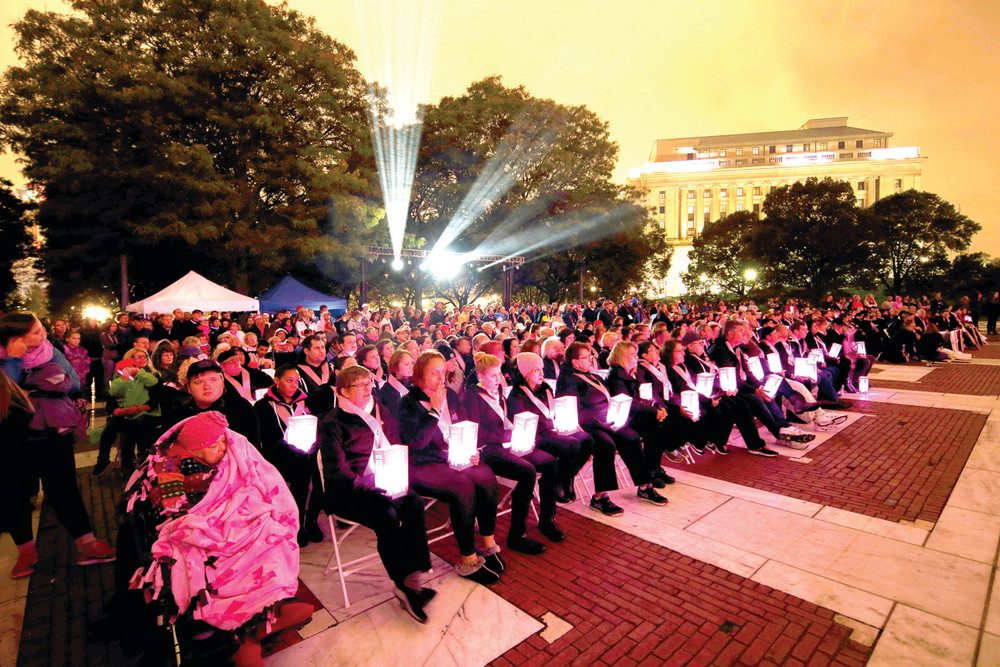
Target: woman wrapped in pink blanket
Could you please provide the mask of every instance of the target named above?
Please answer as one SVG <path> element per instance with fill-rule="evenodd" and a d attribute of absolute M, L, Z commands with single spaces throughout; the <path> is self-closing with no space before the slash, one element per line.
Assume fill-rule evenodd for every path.
<path fill-rule="evenodd" d="M 226 418 L 219 412 L 206 412 L 180 422 L 161 437 L 143 467 L 130 480 L 126 509 L 132 513 L 137 503 L 151 508 L 157 517 L 157 536 L 151 547 L 152 563 L 134 573 L 129 587 L 144 590 L 147 602 L 170 595 L 177 611 L 169 621 L 186 614 L 213 627 L 234 633 L 242 641 L 234 658 L 237 665 L 261 664 L 259 639 L 276 631 L 305 622 L 312 613 L 312 605 L 290 601 L 297 591 L 299 560 L 297 506 L 281 475 L 258 452 L 245 437 L 227 428 Z"/>

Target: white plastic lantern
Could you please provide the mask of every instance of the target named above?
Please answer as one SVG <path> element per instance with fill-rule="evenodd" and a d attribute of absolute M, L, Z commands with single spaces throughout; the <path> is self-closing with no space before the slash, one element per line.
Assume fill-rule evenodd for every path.
<path fill-rule="evenodd" d="M 858 356 L 866 356 L 866 345 L 864 341 L 858 341 L 856 344 L 856 352 Z"/>
<path fill-rule="evenodd" d="M 298 415 L 289 417 L 286 427 L 285 434 L 285 440 L 292 447 L 304 453 L 310 452 L 317 440 L 317 432 L 318 418 L 313 415 Z"/>
<path fill-rule="evenodd" d="M 775 352 L 767 354 L 766 358 L 769 369 L 771 373 L 779 373 L 783 371 L 779 353 Z"/>
<path fill-rule="evenodd" d="M 794 364 L 794 375 L 797 377 L 806 378 L 816 381 L 816 365 L 806 358 L 796 358 Z"/>
<path fill-rule="evenodd" d="M 594 373 L 598 375 L 603 381 L 607 380 L 611 369 L 594 369 Z"/>
<path fill-rule="evenodd" d="M 759 381 L 764 379 L 764 371 L 759 357 L 753 356 L 747 357 L 748 368 L 751 374 Z"/>
<path fill-rule="evenodd" d="M 720 389 L 724 392 L 729 393 L 733 393 L 737 391 L 737 382 L 736 369 L 733 367 L 724 367 L 719 369 L 720 379 Z"/>
<path fill-rule="evenodd" d="M 549 378 L 546 378 L 545 381 L 551 388 L 555 393 L 556 388 L 557 380 Z"/>
<path fill-rule="evenodd" d="M 639 398 L 643 400 L 650 401 L 652 400 L 652 383 L 642 383 L 639 387 Z"/>
<path fill-rule="evenodd" d="M 404 445 L 390 445 L 372 449 L 372 460 L 376 487 L 385 491 L 386 496 L 393 499 L 398 498 L 406 494 L 408 490 L 408 454 L 409 448 Z"/>
<path fill-rule="evenodd" d="M 510 445 L 511 452 L 517 455 L 522 456 L 531 453 L 535 447 L 536 435 L 539 418 L 537 414 L 525 411 L 514 415 L 512 437 Z"/>
<path fill-rule="evenodd" d="M 686 390 L 681 392 L 681 405 L 693 415 L 693 420 L 697 421 L 700 415 L 699 392 L 691 390 Z"/>
<path fill-rule="evenodd" d="M 266 394 L 269 388 L 256 389 L 254 393 L 255 401 L 260 401 Z"/>
<path fill-rule="evenodd" d="M 577 398 L 574 396 L 563 396 L 554 399 L 554 427 L 560 433 L 566 434 L 573 433 L 579 430 L 579 424 Z"/>
<path fill-rule="evenodd" d="M 632 398 L 626 394 L 618 394 L 610 399 L 607 418 L 613 429 L 618 430 L 624 427 L 627 423 L 630 409 L 632 402 Z"/>
<path fill-rule="evenodd" d="M 858 392 L 868 394 L 870 386 L 869 383 L 869 376 L 863 376 L 858 378 Z"/>
<path fill-rule="evenodd" d="M 451 425 L 449 434 L 448 453 L 448 463 L 453 469 L 463 470 L 472 466 L 471 460 L 478 450 L 478 424 L 471 421 L 462 421 Z"/>
<path fill-rule="evenodd" d="M 714 379 L 715 377 L 713 372 L 706 372 L 704 373 L 699 373 L 696 377 L 696 386 L 697 392 L 706 397 L 710 397 L 713 392 Z"/>
<path fill-rule="evenodd" d="M 809 351 L 808 359 L 811 363 L 815 364 L 824 363 L 824 357 L 823 353 L 820 349 L 816 348 Z"/>
<path fill-rule="evenodd" d="M 261 368 L 260 370 L 269 376 L 273 379 L 275 376 L 275 369 L 271 368 Z"/>
<path fill-rule="evenodd" d="M 843 346 L 839 343 L 833 343 L 829 348 L 829 356 L 833 358 L 838 358 L 840 355 Z"/>
<path fill-rule="evenodd" d="M 773 399 L 781 383 L 783 376 L 775 374 L 768 375 L 768 377 L 763 388 L 768 397 Z"/>

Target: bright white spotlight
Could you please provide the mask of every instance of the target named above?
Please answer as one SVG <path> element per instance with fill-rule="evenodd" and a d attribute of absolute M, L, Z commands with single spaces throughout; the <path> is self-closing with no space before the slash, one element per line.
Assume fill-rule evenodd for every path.
<path fill-rule="evenodd" d="M 461 263 L 454 261 L 454 258 L 449 258 L 436 262 L 433 268 L 433 272 L 436 278 L 444 280 L 450 280 L 457 276 L 462 267 Z"/>
<path fill-rule="evenodd" d="M 404 262 L 399 258 L 397 258 L 392 261 L 391 267 L 396 271 L 401 271 L 404 267 Z"/>

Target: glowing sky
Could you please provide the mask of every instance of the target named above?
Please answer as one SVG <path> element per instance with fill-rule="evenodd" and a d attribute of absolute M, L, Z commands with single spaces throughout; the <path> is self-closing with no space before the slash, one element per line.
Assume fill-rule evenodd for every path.
<path fill-rule="evenodd" d="M 656 138 L 794 129 L 810 118 L 847 115 L 851 126 L 893 132 L 889 146 L 917 145 L 928 158 L 923 173 L 923 189 L 941 195 L 983 226 L 971 248 L 1000 258 L 1000 162 L 996 151 L 1000 133 L 1000 5 L 994 0 L 955 2 L 922 0 L 900 1 L 824 0 L 768 2 L 629 0 L 613 3 L 606 0 L 441 0 L 432 5 L 441 13 L 427 99 L 459 94 L 472 82 L 493 74 L 502 75 L 506 85 L 524 84 L 532 94 L 567 104 L 585 104 L 605 120 L 621 149 L 616 178 L 623 181 L 629 168 L 643 164 Z M 368 48 L 388 48 L 377 35 L 366 46 L 350 1 L 289 0 L 292 7 L 317 18 L 318 27 L 361 54 Z M 56 1 L 7 0 L 0 11 L 0 68 L 14 63 L 9 25 L 29 6 L 63 10 Z M 0 175 L 22 183 L 11 155 L 0 155 Z"/>

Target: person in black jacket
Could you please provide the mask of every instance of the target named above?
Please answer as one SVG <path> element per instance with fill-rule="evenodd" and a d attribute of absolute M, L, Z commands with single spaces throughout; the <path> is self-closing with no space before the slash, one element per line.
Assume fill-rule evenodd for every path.
<path fill-rule="evenodd" d="M 455 569 L 461 576 L 486 585 L 498 582 L 505 565 L 494 537 L 497 509 L 497 484 L 495 475 L 488 466 L 480 462 L 478 452 L 472 459 L 470 467 L 458 471 L 448 464 L 448 447 L 451 425 L 461 420 L 462 413 L 457 394 L 447 388 L 444 383 L 445 361 L 440 352 L 427 350 L 419 355 L 414 365 L 413 383 L 407 395 L 401 399 L 398 424 L 402 442 L 410 448 L 410 485 L 419 494 L 448 503 L 452 526 L 461 557 Z M 477 522 L 483 545 L 483 555 L 477 555 L 475 544 L 475 530 Z"/>
<path fill-rule="evenodd" d="M 397 589 L 397 594 L 405 610 L 421 623 L 426 622 L 425 606 L 436 593 L 432 589 L 421 587 L 421 574 L 431 568 L 422 501 L 412 488 L 399 498 L 392 499 L 375 486 L 374 475 L 367 468 L 374 447 L 399 442 L 398 433 L 393 433 L 391 422 L 383 421 L 378 402 L 372 400 L 373 380 L 371 373 L 363 367 L 353 366 L 343 370 L 337 378 L 338 407 L 320 423 L 320 453 L 323 463 L 326 509 L 339 517 L 365 525 L 376 533 L 378 554 Z"/>
<path fill-rule="evenodd" d="M 590 503 L 591 508 L 608 516 L 620 516 L 624 511 L 610 500 L 607 492 L 617 488 L 613 454 L 608 461 L 607 454 L 612 448 L 620 454 L 637 488 L 637 498 L 658 505 L 665 505 L 668 501 L 653 489 L 650 475 L 643 457 L 641 439 L 635 431 L 627 426 L 616 429 L 608 423 L 607 416 L 611 395 L 604 383 L 598 376 L 590 372 L 592 357 L 589 345 L 579 342 L 573 342 L 566 351 L 566 364 L 561 371 L 556 390 L 556 396 L 572 395 L 577 397 L 580 426 L 595 439 L 594 481 L 595 493 Z"/>
<path fill-rule="evenodd" d="M 478 424 L 478 442 L 482 459 L 496 475 L 514 480 L 516 484 L 511 497 L 511 524 L 507 540 L 507 548 L 530 555 L 537 555 L 545 552 L 545 546 L 527 535 L 527 518 L 534 491 L 536 475 L 541 474 L 539 485 L 540 501 L 539 530 L 543 535 L 557 538 L 561 533 L 554 525 L 555 504 L 555 489 L 558 471 L 557 458 L 538 448 L 523 456 L 512 453 L 510 447 L 513 426 L 500 385 L 501 376 L 500 361 L 494 356 L 480 352 L 475 360 L 479 383 L 465 392 L 465 418 Z"/>
<path fill-rule="evenodd" d="M 414 359 L 408 351 L 401 349 L 395 351 L 389 359 L 387 379 L 378 392 L 378 399 L 387 412 L 395 417 L 398 413 L 401 400 L 409 391 L 409 387 L 412 377 Z"/>
<path fill-rule="evenodd" d="M 182 420 L 202 412 L 219 411 L 225 416 L 230 428 L 246 437 L 256 447 L 260 446 L 259 426 L 252 405 L 237 395 L 224 397 L 224 386 L 223 371 L 217 362 L 207 359 L 194 362 L 187 368 L 184 379 L 186 392 L 181 393 L 170 403 L 163 407 L 163 433 Z"/>

